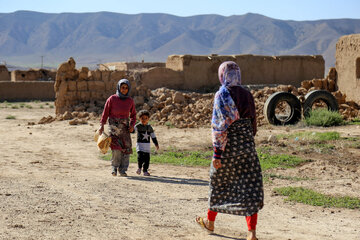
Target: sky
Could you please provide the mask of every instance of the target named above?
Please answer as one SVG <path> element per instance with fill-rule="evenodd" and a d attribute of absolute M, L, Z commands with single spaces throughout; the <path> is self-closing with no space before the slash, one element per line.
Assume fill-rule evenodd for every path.
<path fill-rule="evenodd" d="M 0 13 L 9 13 L 21 10 L 25 10 L 49 13 L 57 13 L 70 12 L 74 13 L 106 11 L 127 14 L 150 13 L 165 13 L 183 17 L 207 14 L 216 14 L 224 16 L 241 15 L 248 13 L 256 13 L 277 19 L 302 21 L 309 20 L 351 18 L 360 19 L 360 0 L 276 0 L 194 0 L 30 0 L 0 0 Z"/>

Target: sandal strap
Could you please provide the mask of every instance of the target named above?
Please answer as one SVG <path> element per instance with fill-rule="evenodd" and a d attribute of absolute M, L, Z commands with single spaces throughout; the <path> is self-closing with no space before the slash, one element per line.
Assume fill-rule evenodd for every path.
<path fill-rule="evenodd" d="M 197 219 L 196 217 L 196 222 L 203 228 L 210 232 L 212 232 L 215 230 L 213 229 L 209 229 L 206 225 L 204 219 L 205 218 L 199 217 Z"/>

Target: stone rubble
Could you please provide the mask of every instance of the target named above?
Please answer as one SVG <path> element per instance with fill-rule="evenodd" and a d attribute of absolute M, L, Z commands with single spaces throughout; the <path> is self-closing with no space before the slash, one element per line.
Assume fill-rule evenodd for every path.
<path fill-rule="evenodd" d="M 136 83 L 136 76 L 130 80 L 135 83 L 131 95 L 133 96 L 137 111 L 144 109 L 148 110 L 151 114 L 150 120 L 155 121 L 162 125 L 172 126 L 180 128 L 191 128 L 203 126 L 210 126 L 212 113 L 213 101 L 215 93 L 202 93 L 178 91 L 166 88 L 159 88 L 154 90 L 150 90 L 139 82 Z M 293 93 L 303 103 L 306 94 L 312 90 L 323 89 L 332 93 L 338 101 L 339 107 L 339 111 L 345 120 L 351 120 L 355 118 L 360 118 L 360 107 L 355 101 L 346 101 L 346 95 L 336 90 L 336 72 L 335 68 L 331 68 L 327 77 L 323 79 L 315 79 L 302 82 L 301 87 L 297 88 L 291 85 L 280 85 L 276 87 L 267 87 L 257 90 L 250 90 L 254 97 L 255 101 L 258 125 L 268 124 L 265 119 L 263 112 L 264 105 L 269 96 L 276 92 L 283 91 Z M 71 120 L 68 124 L 86 124 L 89 119 L 96 119 L 100 117 L 102 112 L 105 101 L 90 101 L 73 105 L 70 104 L 75 101 L 63 99 L 61 103 L 57 99 L 57 103 L 69 110 L 64 113 L 57 113 L 56 120 Z M 88 69 L 83 69 L 75 77 L 74 66 L 73 62 L 69 60 L 67 65 L 62 66 L 65 70 L 58 77 L 71 79 L 88 77 Z M 67 86 L 67 94 L 73 99 L 70 93 L 71 86 Z M 62 85 L 55 85 L 55 89 L 60 89 Z M 70 70 L 64 68 L 67 66 Z M 46 123 L 47 119 L 42 121 Z M 65 81 L 68 83 L 72 81 Z"/>

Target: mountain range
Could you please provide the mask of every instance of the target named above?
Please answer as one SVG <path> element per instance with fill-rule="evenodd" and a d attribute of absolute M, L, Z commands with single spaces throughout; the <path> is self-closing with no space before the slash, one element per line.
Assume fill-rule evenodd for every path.
<path fill-rule="evenodd" d="M 160 13 L 148 14 L 136 14 L 132 15 L 109 12 L 81 13 L 44 13 L 29 11 L 18 11 L 11 13 L 0 13 L 0 61 L 13 65 L 35 67 L 40 67 L 40 65 L 57 67 L 59 63 L 66 61 L 70 56 L 74 57 L 78 66 L 95 66 L 100 63 L 118 61 L 128 61 L 165 62 L 168 55 L 179 54 L 207 55 L 211 54 L 228 55 L 246 54 L 263 55 L 323 55 L 327 68 L 335 65 L 335 47 L 339 37 L 344 35 L 360 33 L 360 19 L 334 19 L 310 21 L 298 21 L 273 19 L 262 15 L 250 13 L 243 15 L 224 16 L 212 14 L 183 17 Z"/>

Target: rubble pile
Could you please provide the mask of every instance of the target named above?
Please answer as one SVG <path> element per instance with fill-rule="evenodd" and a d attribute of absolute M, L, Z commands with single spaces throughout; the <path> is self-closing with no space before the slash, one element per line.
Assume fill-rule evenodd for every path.
<path fill-rule="evenodd" d="M 182 128 L 192 128 L 206 125 L 210 125 L 213 103 L 214 93 L 202 94 L 193 92 L 187 93 L 180 92 L 164 88 L 161 88 L 151 91 L 150 101 L 142 108 L 149 110 L 151 114 L 151 120 L 159 121 L 159 124 L 167 124 Z"/>
<path fill-rule="evenodd" d="M 152 115 L 151 119 L 157 121 L 161 124 L 166 124 L 181 128 L 188 127 L 196 127 L 206 125 L 210 125 L 211 121 L 212 108 L 213 104 L 214 93 L 201 94 L 199 93 L 187 93 L 163 88 L 152 90 L 149 100 L 143 105 L 142 109 L 146 109 L 150 111 Z M 336 90 L 336 71 L 333 67 L 326 78 L 322 79 L 315 79 L 307 81 L 303 81 L 301 87 L 297 88 L 291 85 L 280 85 L 276 87 L 267 87 L 257 90 L 250 90 L 254 97 L 256 108 L 257 118 L 259 126 L 267 124 L 263 112 L 264 105 L 269 96 L 276 92 L 283 91 L 292 93 L 300 99 L 301 103 L 304 102 L 306 94 L 314 90 L 326 90 L 332 93 L 339 105 L 339 111 L 345 120 L 351 120 L 355 118 L 360 118 L 360 107 L 355 101 L 346 101 L 346 95 Z"/>
<path fill-rule="evenodd" d="M 181 128 L 191 128 L 210 125 L 213 105 L 214 93 L 208 93 L 204 94 L 192 92 L 182 92 L 165 88 L 160 88 L 155 90 L 143 92 L 143 95 L 134 97 L 137 110 L 146 109 L 151 113 L 151 120 L 157 121 L 160 125 L 166 125 Z M 291 85 L 280 85 L 272 88 L 268 87 L 258 90 L 250 90 L 254 97 L 256 109 L 258 125 L 268 124 L 265 119 L 263 112 L 264 104 L 269 96 L 275 92 L 284 91 L 289 92 L 295 95 L 303 102 L 306 94 L 311 91 L 317 89 L 325 89 L 318 87 L 309 87 L 307 81 L 302 87 L 297 88 Z M 96 119 L 101 116 L 102 108 L 91 103 L 81 104 L 74 107 L 75 111 L 71 112 L 67 111 L 63 114 L 58 114 L 55 120 L 71 120 L 68 124 L 85 124 L 90 119 Z M 332 92 L 339 104 L 339 111 L 345 120 L 351 120 L 355 118 L 360 118 L 360 108 L 358 104 L 353 101 L 346 101 L 346 95 L 337 90 Z M 318 82 L 318 80 L 312 80 L 314 83 Z"/>
<path fill-rule="evenodd" d="M 55 86 L 57 97 L 55 104 L 57 108 L 57 112 L 56 120 L 70 120 L 68 124 L 86 124 L 89 119 L 94 119 L 99 118 L 102 112 L 106 98 L 116 92 L 114 91 L 118 79 L 126 77 L 130 80 L 132 87 L 130 94 L 133 98 L 136 106 L 136 110 L 147 109 L 151 114 L 151 120 L 157 121 L 160 124 L 182 128 L 190 128 L 202 126 L 210 126 L 211 120 L 213 101 L 215 93 L 202 93 L 178 91 L 165 88 L 160 88 L 155 90 L 151 90 L 142 84 L 140 79 L 136 73 L 129 75 L 125 72 L 108 72 L 90 71 L 86 68 L 82 68 L 80 72 L 75 69 L 75 63 L 73 59 L 69 59 L 69 61 L 61 65 L 58 71 L 57 80 Z M 289 85 L 280 85 L 276 87 L 265 87 L 261 89 L 249 89 L 254 97 L 256 108 L 257 118 L 259 126 L 267 124 L 263 112 L 264 105 L 269 96 L 276 92 L 283 91 L 292 93 L 300 99 L 302 104 L 305 99 L 305 95 L 311 91 L 321 89 L 331 92 L 337 100 L 339 105 L 339 111 L 345 120 L 351 120 L 355 118 L 360 118 L 360 107 L 355 101 L 346 101 L 346 95 L 336 90 L 336 80 L 337 74 L 335 68 L 331 68 L 327 77 L 323 79 L 304 80 L 299 88 Z M 44 118 L 38 123 L 49 123 L 55 119 Z"/>

